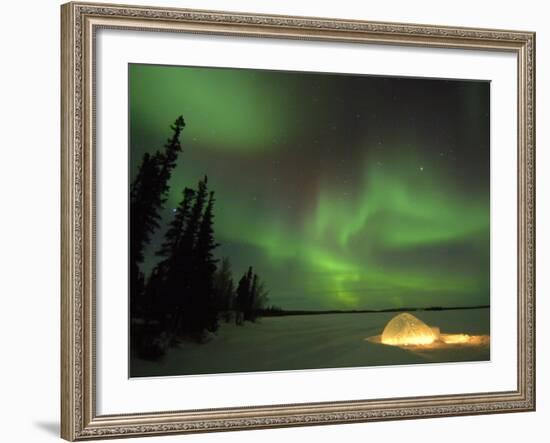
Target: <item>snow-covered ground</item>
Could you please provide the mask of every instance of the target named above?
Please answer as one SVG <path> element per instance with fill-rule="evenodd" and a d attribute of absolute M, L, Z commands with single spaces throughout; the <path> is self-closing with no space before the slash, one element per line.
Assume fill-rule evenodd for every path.
<path fill-rule="evenodd" d="M 157 376 L 219 373 L 353 367 L 380 365 L 411 364 L 430 362 L 443 362 L 488 360 L 490 356 L 489 346 L 458 346 L 442 349 L 407 349 L 370 342 L 365 339 L 380 334 L 388 321 L 399 313 L 356 313 L 352 314 L 331 314 L 275 317 L 258 319 L 257 323 L 247 323 L 243 326 L 222 323 L 216 337 L 206 344 L 182 343 L 176 348 L 171 348 L 161 361 L 153 362 L 136 359 L 131 361 L 131 376 Z M 444 311 L 420 311 L 412 313 L 429 325 L 439 327 L 442 333 L 460 333 L 474 335 L 490 335 L 489 309 L 471 309 Z"/>

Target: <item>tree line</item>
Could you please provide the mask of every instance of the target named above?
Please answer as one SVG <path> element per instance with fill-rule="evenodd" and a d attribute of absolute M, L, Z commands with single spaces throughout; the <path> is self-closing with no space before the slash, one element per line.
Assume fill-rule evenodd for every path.
<path fill-rule="evenodd" d="M 182 149 L 180 138 L 185 125 L 184 118 L 180 115 L 170 127 L 172 132 L 161 150 L 144 154 L 130 189 L 130 319 L 131 351 L 143 358 L 155 359 L 163 355 L 167 348 L 182 339 L 190 339 L 201 342 L 218 330 L 220 321 L 234 321 L 240 326 L 246 321 L 254 321 L 267 301 L 267 291 L 264 284 L 251 267 L 243 274 L 235 288 L 229 259 L 225 258 L 219 263 L 214 254 L 219 244 L 215 239 L 214 222 L 215 192 L 209 189 L 207 175 L 198 181 L 196 188 L 187 187 L 183 189 L 180 201 L 166 230 L 162 244 L 156 252 L 157 262 L 147 277 L 142 270 L 146 249 L 156 231 L 161 228 L 162 220 L 161 212 L 166 204 L 169 188 L 169 181 Z"/>

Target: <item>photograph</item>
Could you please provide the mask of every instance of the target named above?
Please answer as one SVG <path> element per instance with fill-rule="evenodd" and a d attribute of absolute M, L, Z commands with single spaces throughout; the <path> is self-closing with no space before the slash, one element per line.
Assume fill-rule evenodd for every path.
<path fill-rule="evenodd" d="M 134 63 L 128 64 L 128 162 L 129 378 L 304 370 L 485 361 L 491 361 L 490 233 L 491 219 L 490 81 L 482 80 L 166 65 Z"/>
<path fill-rule="evenodd" d="M 374 422 L 453 417 L 536 411 L 536 146 L 536 22 L 499 21 L 493 6 L 478 15 L 454 11 L 446 20 L 426 8 L 414 19 L 391 7 L 391 14 L 376 14 L 371 5 L 356 15 L 318 9 L 253 8 L 249 11 L 183 8 L 164 5 L 141 6 L 71 2 L 60 6 L 60 76 L 60 316 L 60 334 L 60 435 L 68 441 L 253 430 L 292 427 Z"/>

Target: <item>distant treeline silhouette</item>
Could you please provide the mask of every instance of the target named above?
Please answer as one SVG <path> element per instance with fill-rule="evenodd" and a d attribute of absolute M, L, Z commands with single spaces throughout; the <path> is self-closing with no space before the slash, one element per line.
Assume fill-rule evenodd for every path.
<path fill-rule="evenodd" d="M 196 188 L 185 187 L 182 196 L 164 236 L 164 241 L 156 254 L 158 261 L 149 276 L 145 276 L 141 268 L 144 260 L 145 250 L 154 234 L 161 226 L 162 221 L 161 212 L 166 202 L 169 189 L 169 181 L 182 148 L 180 140 L 185 123 L 181 115 L 171 126 L 172 133 L 163 148 L 153 154 L 145 153 L 130 189 L 130 282 L 131 352 L 142 358 L 153 359 L 161 357 L 169 346 L 177 344 L 180 339 L 190 339 L 201 343 L 218 330 L 220 320 L 233 321 L 240 325 L 245 321 L 254 321 L 267 302 L 267 291 L 264 284 L 251 267 L 243 274 L 235 290 L 229 258 L 224 258 L 219 265 L 213 251 L 220 245 L 215 241 L 214 222 L 215 192 L 208 189 L 208 179 L 206 175 L 198 183 Z"/>
<path fill-rule="evenodd" d="M 464 306 L 442 307 L 438 306 L 428 307 L 410 307 L 378 309 L 360 309 L 340 310 L 336 309 L 330 310 L 293 310 L 283 309 L 277 306 L 272 306 L 264 308 L 258 311 L 258 315 L 266 317 L 289 316 L 314 315 L 335 314 L 348 314 L 381 313 L 404 312 L 427 311 L 438 311 L 461 310 L 487 309 L 491 305 L 477 305 L 473 306 Z"/>

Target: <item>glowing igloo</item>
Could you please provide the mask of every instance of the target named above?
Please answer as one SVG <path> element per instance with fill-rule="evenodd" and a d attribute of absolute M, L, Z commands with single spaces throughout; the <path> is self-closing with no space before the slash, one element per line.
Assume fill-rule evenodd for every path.
<path fill-rule="evenodd" d="M 408 313 L 401 313 L 388 322 L 382 333 L 381 340 L 383 344 L 398 346 L 404 346 L 427 345 L 431 344 L 439 339 L 439 329 L 430 327 L 422 321 Z"/>

